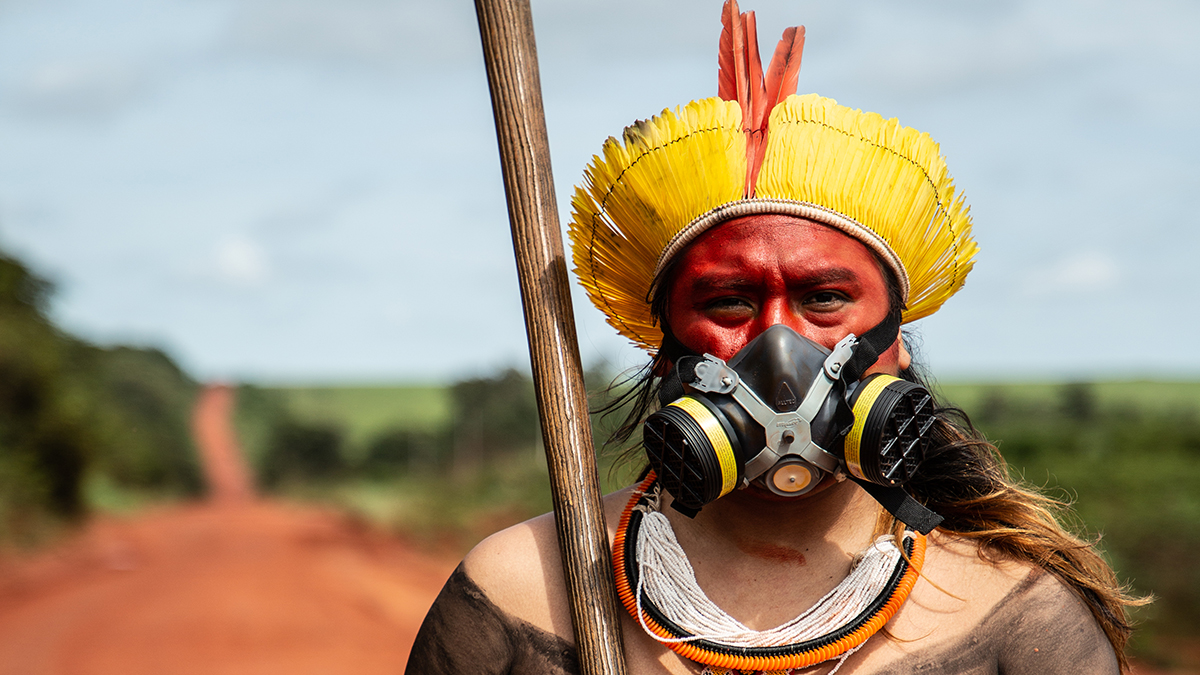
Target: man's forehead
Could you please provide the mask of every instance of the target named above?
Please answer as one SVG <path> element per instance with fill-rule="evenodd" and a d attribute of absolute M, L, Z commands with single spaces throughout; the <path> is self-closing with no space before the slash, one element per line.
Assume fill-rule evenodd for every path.
<path fill-rule="evenodd" d="M 690 249 L 707 246 L 737 247 L 752 250 L 756 247 L 775 249 L 786 246 L 788 251 L 802 253 L 809 249 L 817 250 L 832 247 L 847 247 L 869 252 L 868 248 L 863 242 L 836 228 L 804 218 L 779 214 L 759 214 L 729 220 L 713 227 L 698 236 L 684 252 L 685 257 Z"/>
<path fill-rule="evenodd" d="M 785 266 L 799 273 L 819 273 L 838 267 L 849 273 L 859 267 L 878 269 L 877 257 L 861 242 L 838 230 L 808 220 L 787 216 L 765 215 L 735 219 L 715 227 L 698 237 L 680 256 L 679 265 L 682 273 L 735 276 L 739 269 L 754 269 L 764 265 Z"/>
<path fill-rule="evenodd" d="M 735 263 L 707 266 L 688 276 L 690 285 L 696 288 L 711 286 L 716 287 L 727 287 L 761 282 L 765 275 L 781 272 L 790 281 L 802 281 L 813 284 L 859 281 L 864 275 L 854 268 L 832 264 L 828 265 L 823 264 L 809 265 L 801 268 L 779 269 L 763 269 L 759 266 L 739 265 Z"/>

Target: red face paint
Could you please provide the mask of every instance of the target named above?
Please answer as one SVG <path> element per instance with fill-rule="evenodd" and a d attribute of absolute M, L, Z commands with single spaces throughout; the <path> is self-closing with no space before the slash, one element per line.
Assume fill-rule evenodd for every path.
<path fill-rule="evenodd" d="M 791 216 L 760 215 L 731 220 L 701 235 L 681 254 L 668 295 L 667 320 L 679 342 L 699 353 L 710 353 L 727 361 L 752 339 L 774 324 L 783 324 L 829 349 L 849 333 L 861 335 L 884 319 L 890 306 L 885 278 L 873 254 L 861 242 L 834 229 Z M 899 347 L 893 345 L 868 372 L 898 372 Z"/>

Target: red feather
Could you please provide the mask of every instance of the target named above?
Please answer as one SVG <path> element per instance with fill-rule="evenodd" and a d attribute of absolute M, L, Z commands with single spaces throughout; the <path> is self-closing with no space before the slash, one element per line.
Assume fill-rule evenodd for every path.
<path fill-rule="evenodd" d="M 803 49 L 805 42 L 805 26 L 786 28 L 776 48 L 766 76 L 766 94 L 769 105 L 773 107 L 791 95 L 796 93 Z"/>
<path fill-rule="evenodd" d="M 768 109 L 764 88 L 762 66 L 758 46 L 755 15 L 752 11 L 743 14 L 743 24 L 745 36 L 749 102 L 751 114 L 744 127 L 754 130 L 765 129 Z"/>
<path fill-rule="evenodd" d="M 745 196 L 752 197 L 765 150 L 770 113 L 774 106 L 796 90 L 804 39 L 804 27 L 786 29 L 774 53 L 770 66 L 764 77 L 757 39 L 756 20 L 754 12 L 741 13 L 736 0 L 727 0 L 723 8 L 718 60 L 718 95 L 724 100 L 738 102 L 742 110 L 743 128 L 747 136 L 747 168 Z"/>
<path fill-rule="evenodd" d="M 718 95 L 721 99 L 729 101 L 737 100 L 737 86 L 734 62 L 732 22 L 732 13 L 736 12 L 736 2 L 730 0 L 725 3 L 722 14 L 722 23 L 723 27 L 720 38 L 718 60 L 719 67 L 718 76 Z"/>

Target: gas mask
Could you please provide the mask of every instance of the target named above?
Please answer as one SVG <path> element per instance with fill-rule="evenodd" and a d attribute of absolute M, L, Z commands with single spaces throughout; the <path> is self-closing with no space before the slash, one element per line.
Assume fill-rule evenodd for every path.
<path fill-rule="evenodd" d="M 830 350 L 781 325 L 772 326 L 743 347 L 728 363 L 711 355 L 678 357 L 672 382 L 663 387 L 662 406 L 643 423 L 643 443 L 650 461 L 678 511 L 692 517 L 704 506 L 736 489 L 755 484 L 785 498 L 806 494 L 828 476 L 854 480 L 907 525 L 927 533 L 942 519 L 911 498 L 902 487 L 916 472 L 925 454 L 934 420 L 934 405 L 930 393 L 923 386 L 881 373 L 858 379 L 895 339 L 899 322 L 891 318 L 859 338 L 851 333 Z"/>

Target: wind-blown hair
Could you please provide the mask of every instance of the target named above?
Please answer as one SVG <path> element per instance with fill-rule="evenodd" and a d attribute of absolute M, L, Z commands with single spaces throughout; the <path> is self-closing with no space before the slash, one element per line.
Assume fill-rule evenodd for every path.
<path fill-rule="evenodd" d="M 1063 525 L 1074 518 L 1070 505 L 1012 477 L 998 449 L 973 426 L 965 412 L 937 401 L 932 444 L 915 477 L 905 485 L 914 498 L 945 518 L 938 529 L 978 543 L 979 557 L 989 561 L 1008 559 L 1029 562 L 1054 575 L 1081 598 L 1101 626 L 1114 649 L 1123 673 L 1130 668 L 1125 651 L 1132 629 L 1125 607 L 1147 604 L 1151 599 L 1132 596 L 1097 550 L 1098 538 L 1086 540 Z M 657 408 L 663 375 L 672 368 L 674 339 L 666 320 L 667 295 L 675 277 L 673 268 L 664 269 L 650 299 L 653 313 L 668 339 L 648 364 L 628 374 L 609 389 L 615 394 L 598 412 L 617 415 L 628 406 L 628 415 L 608 443 L 626 447 L 623 457 L 632 462 L 641 452 L 641 446 L 628 444 L 647 416 Z M 888 287 L 891 312 L 904 309 L 898 285 L 892 273 L 880 263 Z M 914 365 L 899 373 L 903 379 L 927 386 L 921 365 Z M 896 521 L 881 508 L 877 534 L 893 531 Z M 912 337 L 906 330 L 903 334 L 905 347 L 912 347 Z"/>

